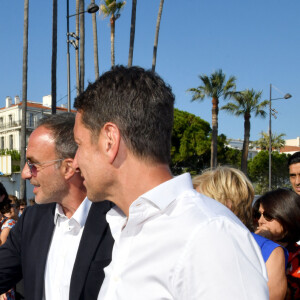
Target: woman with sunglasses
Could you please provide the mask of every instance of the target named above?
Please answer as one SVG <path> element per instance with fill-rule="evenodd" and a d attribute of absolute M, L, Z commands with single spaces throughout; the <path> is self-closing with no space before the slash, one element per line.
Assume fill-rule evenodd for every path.
<path fill-rule="evenodd" d="M 254 190 L 251 183 L 244 173 L 237 169 L 225 166 L 220 166 L 213 170 L 206 170 L 200 175 L 194 177 L 193 180 L 194 188 L 199 192 L 218 201 L 228 207 L 243 223 L 251 232 L 253 232 L 252 207 L 254 196 Z M 283 300 L 285 296 L 287 287 L 287 282 L 285 272 L 285 267 L 287 259 L 287 255 L 285 256 L 283 247 L 266 238 L 260 236 L 253 233 L 253 236 L 261 249 L 266 266 L 268 276 L 269 300 Z"/>
<path fill-rule="evenodd" d="M 293 191 L 281 188 L 273 191 L 267 192 L 256 201 L 253 207 L 253 214 L 257 227 L 255 232 L 263 235 L 268 234 L 269 238 L 287 248 L 289 255 L 287 269 L 288 292 L 286 299 L 300 299 L 300 246 L 296 243 L 300 238 L 300 196 Z"/>

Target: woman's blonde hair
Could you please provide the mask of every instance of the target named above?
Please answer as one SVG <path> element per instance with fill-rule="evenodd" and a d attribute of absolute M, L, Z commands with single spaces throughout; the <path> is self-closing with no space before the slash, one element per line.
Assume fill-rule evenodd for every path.
<path fill-rule="evenodd" d="M 253 231 L 252 212 L 252 204 L 254 197 L 254 189 L 251 183 L 244 173 L 237 169 L 226 166 L 220 166 L 213 170 L 206 170 L 200 175 L 195 176 L 193 179 L 194 188 L 199 192 L 218 201 L 231 209 L 234 214 L 239 218 L 250 231 Z"/>

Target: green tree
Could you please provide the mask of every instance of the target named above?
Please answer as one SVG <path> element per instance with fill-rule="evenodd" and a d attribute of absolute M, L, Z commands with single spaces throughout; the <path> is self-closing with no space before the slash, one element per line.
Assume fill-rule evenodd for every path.
<path fill-rule="evenodd" d="M 254 186 L 256 194 L 262 194 L 268 191 L 269 177 L 268 171 L 269 161 L 269 155 L 268 151 L 260 151 L 254 158 L 249 160 L 248 167 L 248 175 Z M 284 153 L 272 152 L 272 190 L 281 187 L 290 187 L 289 176 L 287 164 L 288 158 L 289 156 Z"/>
<path fill-rule="evenodd" d="M 100 10 L 104 16 L 105 17 L 109 17 L 110 15 L 111 38 L 111 65 L 114 66 L 115 64 L 115 52 L 114 48 L 115 42 L 115 24 L 116 20 L 120 17 L 120 12 L 126 3 L 125 1 L 121 1 L 117 2 L 116 0 L 103 0 L 103 4 L 100 5 Z"/>
<path fill-rule="evenodd" d="M 203 84 L 195 88 L 191 88 L 186 91 L 193 93 L 192 94 L 192 101 L 196 100 L 201 101 L 206 97 L 212 97 L 212 130 L 211 153 L 211 168 L 215 168 L 217 165 L 217 148 L 218 126 L 218 113 L 219 109 L 218 106 L 220 97 L 226 98 L 231 96 L 234 91 L 235 91 L 236 85 L 235 83 L 236 79 L 234 76 L 230 76 L 226 83 L 226 76 L 221 69 L 213 73 L 209 77 L 206 75 L 200 75 L 199 77 Z"/>
<path fill-rule="evenodd" d="M 230 147 L 228 147 L 228 142 L 226 137 L 224 134 L 220 134 L 218 137 L 217 149 L 218 155 L 217 154 L 218 164 L 221 165 L 226 165 L 237 168 L 239 169 L 241 164 L 241 151 L 237 149 L 234 149 Z"/>
<path fill-rule="evenodd" d="M 132 0 L 132 6 L 131 19 L 130 36 L 129 54 L 128 61 L 128 67 L 130 67 L 132 66 L 133 58 L 134 40 L 135 36 L 135 32 L 136 14 L 136 10 L 137 0 Z"/>
<path fill-rule="evenodd" d="M 233 93 L 232 97 L 233 101 L 228 103 L 221 108 L 221 110 L 224 110 L 236 116 L 244 116 L 244 138 L 242 152 L 241 166 L 241 170 L 247 175 L 247 168 L 248 154 L 250 138 L 250 126 L 251 128 L 250 121 L 252 112 L 256 118 L 258 116 L 265 117 L 267 112 L 263 109 L 269 104 L 269 101 L 267 100 L 260 102 L 262 91 L 258 92 L 254 91 L 253 89 L 249 90 L 248 89 L 241 92 Z"/>
<path fill-rule="evenodd" d="M 180 174 L 185 172 L 198 173 L 202 169 L 207 167 L 209 163 L 209 155 L 210 141 L 209 136 L 211 129 L 209 123 L 194 115 L 187 112 L 176 109 L 174 111 L 174 122 L 172 136 L 171 156 L 172 160 L 171 169 L 174 174 Z"/>
<path fill-rule="evenodd" d="M 278 151 L 283 147 L 285 146 L 285 140 L 282 138 L 286 135 L 283 133 L 282 133 L 278 135 L 276 133 L 272 133 L 271 144 L 273 151 L 274 149 Z M 269 134 L 265 132 L 262 131 L 260 134 L 261 136 L 259 139 L 259 140 L 253 142 L 252 144 L 257 147 L 258 147 L 262 150 L 269 150 Z"/>
<path fill-rule="evenodd" d="M 158 45 L 158 41 L 160 26 L 161 18 L 163 9 L 164 1 L 165 0 L 160 0 L 160 2 L 158 14 L 157 18 L 156 29 L 154 43 L 153 53 L 152 66 L 152 70 L 154 73 L 156 65 L 157 49 Z"/>

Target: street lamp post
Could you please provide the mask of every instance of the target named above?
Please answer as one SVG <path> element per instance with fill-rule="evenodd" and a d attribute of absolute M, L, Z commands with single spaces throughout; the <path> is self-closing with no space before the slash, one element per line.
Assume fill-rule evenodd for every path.
<path fill-rule="evenodd" d="M 271 178 L 272 172 L 271 168 L 272 164 L 272 159 L 271 155 L 272 151 L 272 133 L 271 126 L 272 114 L 276 119 L 276 115 L 277 111 L 274 109 L 272 109 L 272 101 L 277 100 L 284 99 L 288 99 L 292 97 L 292 95 L 288 93 L 283 96 L 285 97 L 276 98 L 272 99 L 272 84 L 270 84 L 270 89 L 269 108 L 269 191 L 271 191 L 271 186 L 272 180 Z"/>
<path fill-rule="evenodd" d="M 99 6 L 94 3 L 90 3 L 86 11 L 78 12 L 80 13 L 76 14 L 69 15 L 69 0 L 67 0 L 67 13 L 66 17 L 67 21 L 67 89 L 68 93 L 66 94 L 68 95 L 67 104 L 68 112 L 72 111 L 71 110 L 71 95 L 70 74 L 70 58 L 69 45 L 72 44 L 76 51 L 78 48 L 77 43 L 73 40 L 68 37 L 72 37 L 79 41 L 79 37 L 74 33 L 69 31 L 69 18 L 80 14 L 88 12 L 89 13 L 94 13 L 98 11 L 99 10 Z"/>

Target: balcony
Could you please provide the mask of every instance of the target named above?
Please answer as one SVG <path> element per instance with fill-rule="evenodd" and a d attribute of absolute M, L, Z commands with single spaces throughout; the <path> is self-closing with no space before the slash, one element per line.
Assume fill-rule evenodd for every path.
<path fill-rule="evenodd" d="M 0 123 L 0 131 L 2 131 L 14 128 L 21 128 L 21 121 L 10 121 L 12 122 L 4 123 Z M 27 118 L 26 123 L 27 130 L 28 129 L 35 129 L 37 126 L 37 121 L 29 118 Z"/>

